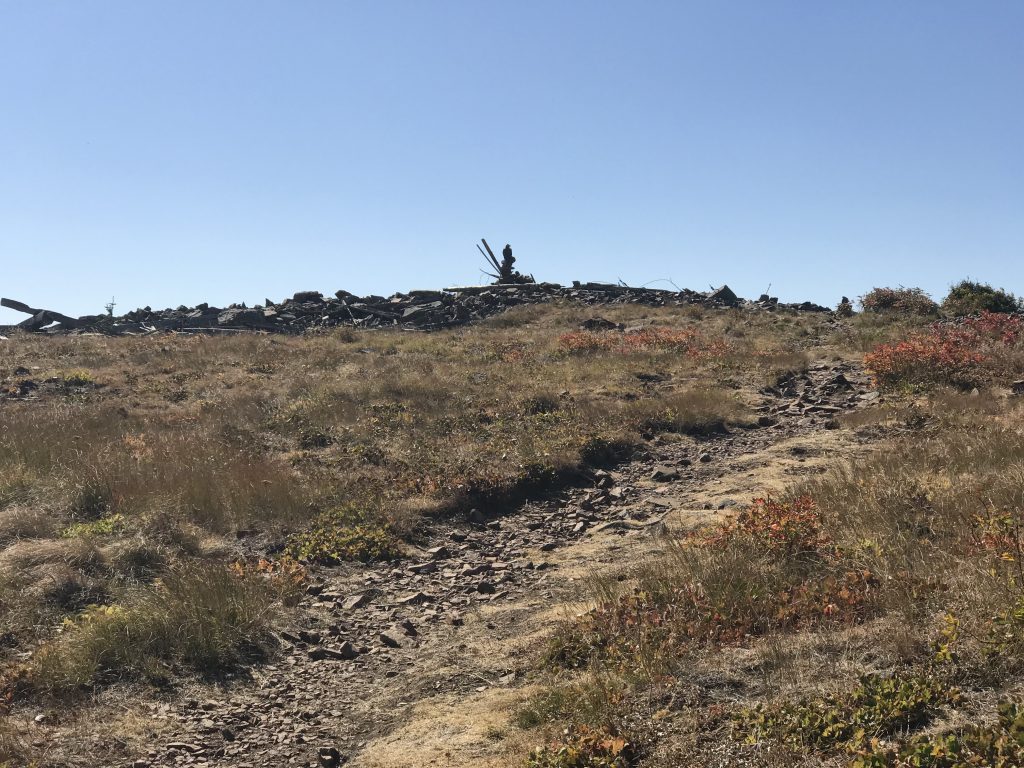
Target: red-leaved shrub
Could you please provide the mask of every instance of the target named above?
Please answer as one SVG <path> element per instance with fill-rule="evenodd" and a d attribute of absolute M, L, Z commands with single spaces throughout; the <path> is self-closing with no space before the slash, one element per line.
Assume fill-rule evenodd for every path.
<path fill-rule="evenodd" d="M 977 318 L 968 318 L 954 324 L 935 324 L 926 331 L 914 334 L 900 342 L 879 345 L 865 356 L 865 364 L 872 373 L 877 385 L 883 388 L 918 387 L 942 384 L 965 388 L 977 386 L 1003 373 L 1012 373 L 1016 364 L 1007 355 L 1017 346 L 1024 328 L 1024 322 L 1019 316 L 984 312 Z"/>
<path fill-rule="evenodd" d="M 874 575 L 857 564 L 828 534 L 820 511 L 812 498 L 805 496 L 788 501 L 757 499 L 734 519 L 689 536 L 665 567 L 648 572 L 634 591 L 606 600 L 556 641 L 553 658 L 571 666 L 584 665 L 594 654 L 628 667 L 676 657 L 689 646 L 737 643 L 750 636 L 814 626 L 825 622 L 856 622 L 866 614 Z"/>

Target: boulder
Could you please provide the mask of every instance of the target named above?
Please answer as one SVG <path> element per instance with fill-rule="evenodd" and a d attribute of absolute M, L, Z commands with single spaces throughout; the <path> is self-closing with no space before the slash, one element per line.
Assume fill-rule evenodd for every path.
<path fill-rule="evenodd" d="M 728 305 L 734 305 L 739 303 L 739 298 L 726 284 L 719 288 L 707 296 L 709 301 Z"/>

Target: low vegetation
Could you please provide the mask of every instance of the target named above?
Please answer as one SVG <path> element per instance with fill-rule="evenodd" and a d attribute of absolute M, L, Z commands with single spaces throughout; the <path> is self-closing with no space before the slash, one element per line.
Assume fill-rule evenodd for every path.
<path fill-rule="evenodd" d="M 1014 295 L 1002 289 L 995 289 L 991 285 L 965 279 L 952 286 L 940 305 L 944 313 L 954 316 L 964 316 L 978 314 L 983 312 L 998 313 L 1009 313 L 1018 312 L 1024 309 L 1024 303 Z"/>
<path fill-rule="evenodd" d="M 1021 749 L 1023 691 L 1015 682 L 1024 666 L 1024 460 L 1020 400 L 1007 396 L 1007 384 L 1024 376 L 1020 317 L 985 311 L 938 322 L 933 302 L 916 289 L 877 289 L 863 298 L 864 313 L 846 317 L 690 308 L 602 307 L 601 314 L 624 330 L 579 330 L 594 310 L 570 305 L 523 308 L 466 329 L 431 333 L 337 331 L 291 338 L 262 336 L 121 338 L 12 336 L 0 373 L 0 637 L 0 707 L 66 701 L 129 686 L 174 687 L 189 679 L 231 675 L 275 652 L 275 627 L 302 590 L 307 568 L 350 561 L 399 561 L 430 519 L 504 506 L 577 480 L 584 469 L 621 459 L 646 442 L 698 441 L 756 425 L 755 403 L 819 359 L 864 359 L 887 405 L 844 422 L 847 429 L 889 437 L 875 452 L 770 497 L 755 499 L 720 520 L 668 543 L 660 555 L 631 568 L 623 580 L 599 580 L 586 613 L 562 626 L 544 654 L 545 684 L 515 717 L 543 746 L 521 758 L 534 768 L 686 764 L 708 749 L 751 765 L 851 762 L 866 766 L 1017 765 Z M 0 726 L 0 762 L 25 762 L 23 733 Z M 689 745 L 658 763 L 659 742 Z"/>
<path fill-rule="evenodd" d="M 233 572 L 221 565 L 187 565 L 169 571 L 156 583 L 131 590 L 114 605 L 91 605 L 64 621 L 57 636 L 41 645 L 25 671 L 25 685 L 50 695 L 66 695 L 118 680 L 141 679 L 163 684 L 185 671 L 208 676 L 222 676 L 255 659 L 265 656 L 275 645 L 271 629 L 282 592 L 295 587 L 286 577 Z"/>
<path fill-rule="evenodd" d="M 963 319 L 957 322 L 936 324 L 925 331 L 917 332 L 898 342 L 880 345 L 866 355 L 865 361 L 880 387 L 888 389 L 917 389 L 943 385 L 966 389 L 991 383 L 1009 380 L 1024 373 L 1024 355 L 1020 349 L 1024 320 L 1020 316 L 983 312 L 979 317 Z"/>
<path fill-rule="evenodd" d="M 871 290 L 859 299 L 864 312 L 880 314 L 895 314 L 925 316 L 929 317 L 938 315 L 939 306 L 929 295 L 919 288 L 900 288 L 878 287 Z"/>
<path fill-rule="evenodd" d="M 634 748 L 627 765 L 661 766 L 700 761 L 713 753 L 725 764 L 773 765 L 938 766 L 1016 766 L 1024 756 L 1024 693 L 1017 682 L 1024 663 L 1024 434 L 1020 427 L 1024 404 L 1009 394 L 1008 382 L 1020 376 L 1019 317 L 984 313 L 977 317 L 911 332 L 909 338 L 880 345 L 866 357 L 879 386 L 899 394 L 868 423 L 866 413 L 849 420 L 848 429 L 888 431 L 891 437 L 866 455 L 794 486 L 780 498 L 757 499 L 725 521 L 674 540 L 668 551 L 632 569 L 623 581 L 602 581 L 592 595 L 593 608 L 562 626 L 546 651 L 546 687 L 520 711 L 520 724 L 550 735 L 547 759 L 575 746 L 574 727 L 615 736 Z M 726 674 L 728 696 L 713 687 Z"/>
<path fill-rule="evenodd" d="M 576 477 L 581 466 L 611 460 L 652 435 L 706 435 L 752 422 L 745 392 L 806 365 L 805 339 L 822 332 L 819 319 L 791 313 L 768 317 L 729 311 L 608 307 L 601 312 L 632 330 L 593 333 L 576 330 L 592 311 L 568 305 L 523 308 L 469 329 L 433 333 L 335 331 L 300 337 L 261 336 L 55 337 L 16 335 L 5 341 L 0 384 L 0 605 L 5 619 L 0 657 L 6 689 L 18 696 L 60 696 L 130 681 L 171 684 L 180 678 L 236 668 L 272 652 L 271 630 L 284 598 L 277 575 L 228 572 L 223 567 L 237 560 L 246 568 L 272 552 L 274 565 L 399 559 L 425 516 L 459 514 L 474 506 L 492 508 L 525 491 L 540 492 Z"/>

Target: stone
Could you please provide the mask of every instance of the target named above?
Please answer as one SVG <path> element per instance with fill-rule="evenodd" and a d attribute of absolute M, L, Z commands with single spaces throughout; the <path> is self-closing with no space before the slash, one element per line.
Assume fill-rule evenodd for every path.
<path fill-rule="evenodd" d="M 371 601 L 371 597 L 365 593 L 361 593 L 352 595 L 344 599 L 341 603 L 342 610 L 354 610 L 368 605 Z"/>
<path fill-rule="evenodd" d="M 727 285 L 723 285 L 708 296 L 708 300 L 728 305 L 734 305 L 739 303 L 739 298 Z"/>
<path fill-rule="evenodd" d="M 167 751 L 174 750 L 191 754 L 195 754 L 203 751 L 204 749 L 201 745 L 185 742 L 171 742 L 166 745 Z"/>
<path fill-rule="evenodd" d="M 471 509 L 468 515 L 468 522 L 479 525 L 486 523 L 486 518 L 480 510 L 476 509 Z"/>
<path fill-rule="evenodd" d="M 679 472 L 674 468 L 662 465 L 655 468 L 651 475 L 651 479 L 655 481 L 669 481 L 679 479 Z"/>
<path fill-rule="evenodd" d="M 322 747 L 318 749 L 318 760 L 321 768 L 337 768 L 342 764 L 341 755 L 338 749 L 334 747 Z"/>
<path fill-rule="evenodd" d="M 710 453 L 705 452 L 700 455 L 698 460 L 703 463 L 707 463 L 712 461 L 712 457 Z"/>
<path fill-rule="evenodd" d="M 852 384 L 842 372 L 836 374 L 824 383 L 824 388 L 831 392 L 846 391 L 853 388 Z"/>
<path fill-rule="evenodd" d="M 410 619 L 406 618 L 400 622 L 397 626 L 400 629 L 407 635 L 411 637 L 415 637 L 419 634 L 415 626 Z"/>
<path fill-rule="evenodd" d="M 322 637 L 320 633 L 304 630 L 302 630 L 297 634 L 302 642 L 312 645 L 319 645 L 322 639 Z"/>
<path fill-rule="evenodd" d="M 428 549 L 427 552 L 433 560 L 443 560 L 451 557 L 451 553 L 449 549 L 442 545 L 443 546 L 438 546 Z"/>
<path fill-rule="evenodd" d="M 226 310 L 218 315 L 217 322 L 219 326 L 262 326 L 265 322 L 264 314 L 262 310 L 236 308 Z"/>
<path fill-rule="evenodd" d="M 1024 394 L 1024 380 L 1014 381 L 1011 385 L 1011 390 L 1012 394 L 1016 395 L 1020 395 Z"/>
<path fill-rule="evenodd" d="M 417 592 L 415 593 L 400 599 L 396 602 L 403 605 L 414 605 L 432 601 L 431 597 L 422 592 Z"/>
<path fill-rule="evenodd" d="M 386 632 L 380 632 L 378 637 L 382 644 L 387 647 L 396 649 L 402 647 L 402 643 L 395 637 L 393 635 Z"/>
<path fill-rule="evenodd" d="M 346 641 L 336 648 L 320 646 L 312 648 L 307 652 L 309 657 L 314 661 L 329 660 L 351 660 L 357 657 L 359 653 L 356 649 L 349 641 Z"/>
<path fill-rule="evenodd" d="M 601 317 L 594 317 L 586 320 L 581 323 L 581 329 L 589 331 L 602 331 L 615 330 L 621 328 L 620 325 Z"/>

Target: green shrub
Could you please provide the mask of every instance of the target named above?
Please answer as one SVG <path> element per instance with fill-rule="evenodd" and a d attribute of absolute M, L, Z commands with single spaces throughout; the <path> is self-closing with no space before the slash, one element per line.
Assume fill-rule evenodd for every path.
<path fill-rule="evenodd" d="M 906 288 L 902 286 L 898 288 L 874 288 L 859 299 L 864 312 L 877 313 L 888 313 L 925 316 L 934 315 L 938 313 L 938 306 L 921 288 Z"/>
<path fill-rule="evenodd" d="M 942 302 L 942 309 L 950 315 L 959 316 L 977 314 L 984 311 L 996 313 L 1011 313 L 1024 309 L 1024 302 L 1002 289 L 994 289 L 991 285 L 964 279 L 951 287 L 949 292 Z"/>
<path fill-rule="evenodd" d="M 903 748 L 886 750 L 876 747 L 853 761 L 853 768 L 969 768 L 973 766 L 991 768 L 1016 768 L 1024 763 L 1024 705 L 1008 701 L 1000 704 L 998 711 L 998 722 L 991 726 L 970 726 L 960 731 L 945 734 L 916 736 Z"/>
<path fill-rule="evenodd" d="M 344 561 L 358 561 L 365 562 L 392 559 L 402 556 L 400 542 L 385 521 L 350 507 L 342 507 L 320 514 L 308 530 L 290 537 L 285 550 L 287 556 L 296 560 L 326 564 L 334 564 Z"/>
<path fill-rule="evenodd" d="M 95 383 L 95 379 L 90 372 L 83 369 L 78 369 L 67 372 L 63 377 L 63 382 L 66 386 L 73 387 L 82 387 L 91 385 Z"/>
<path fill-rule="evenodd" d="M 901 678 L 871 675 L 863 677 L 857 688 L 844 695 L 771 707 L 759 706 L 737 712 L 733 719 L 735 737 L 754 745 L 768 739 L 799 750 L 837 751 L 855 753 L 872 745 L 875 739 L 917 729 L 928 723 L 941 705 L 957 701 L 959 694 L 937 680 L 918 677 Z"/>

